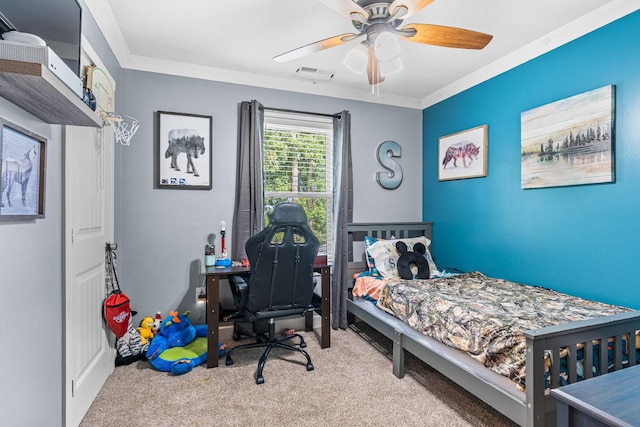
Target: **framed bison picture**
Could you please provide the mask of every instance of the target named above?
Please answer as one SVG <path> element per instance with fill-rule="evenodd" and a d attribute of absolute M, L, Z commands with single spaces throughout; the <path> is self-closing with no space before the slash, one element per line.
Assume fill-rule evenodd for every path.
<path fill-rule="evenodd" d="M 24 221 L 45 218 L 45 149 L 46 139 L 0 117 L 0 221 Z"/>
<path fill-rule="evenodd" d="M 213 169 L 212 142 L 213 128 L 211 116 L 172 112 L 158 111 L 157 127 L 156 168 L 157 174 L 156 187 L 163 189 L 195 189 L 208 190 L 212 189 L 212 175 Z"/>
<path fill-rule="evenodd" d="M 440 136 L 438 146 L 438 181 L 483 177 L 487 176 L 488 127 L 487 125 L 483 125 L 441 137 Z"/>

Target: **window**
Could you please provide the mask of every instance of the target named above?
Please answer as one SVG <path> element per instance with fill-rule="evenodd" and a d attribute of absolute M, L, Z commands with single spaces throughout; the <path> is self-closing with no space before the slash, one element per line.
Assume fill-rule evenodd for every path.
<path fill-rule="evenodd" d="M 319 255 L 326 255 L 332 260 L 333 212 L 333 117 L 265 110 L 263 142 L 263 166 L 265 202 L 265 211 L 269 213 L 276 204 L 287 201 L 299 204 L 304 208 L 311 228 L 320 242 Z"/>

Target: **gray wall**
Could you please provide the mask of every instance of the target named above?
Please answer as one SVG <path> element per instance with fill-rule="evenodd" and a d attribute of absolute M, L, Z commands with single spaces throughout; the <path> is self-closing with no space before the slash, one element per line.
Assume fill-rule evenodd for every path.
<path fill-rule="evenodd" d="M 0 424 L 22 426 L 52 426 L 63 425 L 63 377 L 63 304 L 62 259 L 63 241 L 62 233 L 63 215 L 62 189 L 63 181 L 61 126 L 47 124 L 0 97 L 0 116 L 46 138 L 46 181 L 45 218 L 34 221 L 12 222 L 0 222 L 0 289 L 2 293 L 0 308 L 3 320 L 0 324 L 0 340 L 3 344 L 0 357 Z M 87 11 L 83 16 L 83 33 L 115 78 L 120 74 L 119 66 L 92 18 Z"/>
<path fill-rule="evenodd" d="M 0 419 L 8 425 L 59 425 L 62 419 L 62 304 L 61 287 L 62 245 L 61 226 L 62 220 L 61 191 L 62 185 L 61 152 L 61 126 L 46 124 L 0 97 L 0 116 L 46 138 L 45 209 L 45 218 L 36 221 L 0 222 L 0 289 L 2 293 L 0 308 L 3 320 L 0 324 L 0 339 L 3 349 L 0 353 Z M 34 411 L 34 396 L 35 392 L 46 397 L 38 401 L 38 408 Z"/>
<path fill-rule="evenodd" d="M 332 113 L 347 109 L 352 113 L 352 142 L 354 173 L 354 221 L 377 221 L 396 220 L 417 221 L 421 219 L 422 134 L 421 111 L 238 85 L 171 76 L 162 74 L 125 70 L 118 89 L 121 113 L 137 118 L 141 124 L 130 145 L 116 147 L 116 240 L 118 244 L 118 276 L 123 290 L 131 298 L 133 308 L 140 313 L 133 320 L 139 322 L 143 316 L 160 311 L 165 315 L 171 310 L 192 310 L 192 322 L 205 323 L 204 306 L 195 304 L 195 287 L 202 284 L 201 267 L 204 246 L 209 233 L 218 233 L 220 221 L 227 220 L 227 237 L 234 231 L 230 229 L 233 218 L 235 192 L 238 104 L 244 100 L 256 99 L 268 107 L 324 113 Z M 208 115 L 213 116 L 213 187 L 212 191 L 192 190 L 154 189 L 154 153 L 156 149 L 157 110 Z M 402 157 L 398 160 L 404 172 L 403 184 L 394 191 L 382 189 L 375 180 L 376 172 L 386 170 L 376 162 L 377 145 L 387 140 L 397 141 L 402 147 Z"/>

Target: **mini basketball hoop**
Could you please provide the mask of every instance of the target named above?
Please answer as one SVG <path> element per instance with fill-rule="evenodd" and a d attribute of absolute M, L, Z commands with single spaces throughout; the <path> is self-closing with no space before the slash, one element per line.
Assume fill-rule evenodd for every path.
<path fill-rule="evenodd" d="M 139 125 L 138 120 L 132 117 L 124 115 L 117 115 L 114 113 L 107 113 L 102 115 L 103 123 L 104 126 L 109 126 L 113 125 L 116 143 L 120 143 L 122 145 L 130 145 L 131 139 L 138 129 Z"/>

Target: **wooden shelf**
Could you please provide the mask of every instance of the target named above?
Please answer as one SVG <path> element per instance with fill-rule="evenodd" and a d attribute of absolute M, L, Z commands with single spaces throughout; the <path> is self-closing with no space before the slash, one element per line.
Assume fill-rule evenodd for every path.
<path fill-rule="evenodd" d="M 80 126 L 101 127 L 103 122 L 98 115 L 93 111 L 70 89 L 54 74 L 42 64 L 4 59 L 0 59 L 0 95 L 11 102 L 44 121 L 51 124 L 72 125 Z"/>

